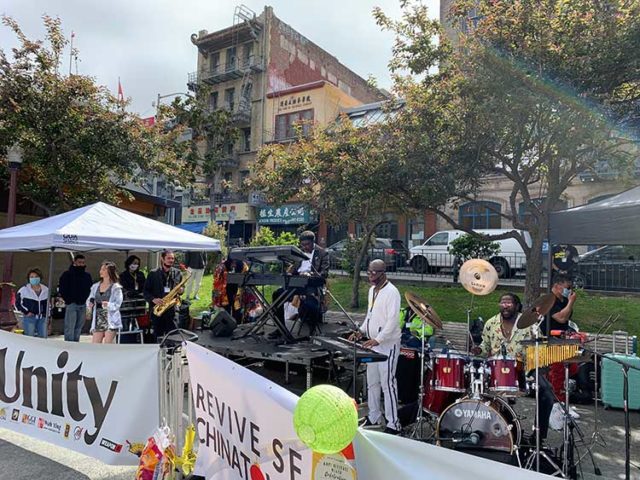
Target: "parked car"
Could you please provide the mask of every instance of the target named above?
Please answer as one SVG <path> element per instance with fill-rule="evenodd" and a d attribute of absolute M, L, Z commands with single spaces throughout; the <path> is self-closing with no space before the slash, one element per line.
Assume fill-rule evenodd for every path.
<path fill-rule="evenodd" d="M 467 232 L 459 230 L 444 230 L 436 233 L 427 239 L 423 244 L 410 248 L 410 258 L 409 263 L 416 274 L 435 273 L 444 268 L 453 268 L 455 260 L 454 256 L 449 253 L 451 242 Z M 517 271 L 525 270 L 526 262 L 525 254 L 520 244 L 513 237 L 495 241 L 500 244 L 500 252 L 488 260 L 495 268 L 500 278 L 506 278 L 513 277 Z M 506 229 L 474 230 L 485 235 L 497 235 L 511 231 Z M 529 244 L 532 244 L 528 232 L 523 232 Z"/>
<path fill-rule="evenodd" d="M 388 271 L 394 271 L 399 267 L 406 265 L 409 257 L 409 251 L 401 240 L 386 238 L 376 238 L 373 246 L 368 250 L 361 267 L 365 268 L 371 260 L 378 259 L 384 260 Z M 333 244 L 326 248 L 329 254 L 331 266 L 335 268 L 340 268 L 340 264 L 344 256 L 347 243 L 347 238 Z"/>
<path fill-rule="evenodd" d="M 580 288 L 602 290 L 627 291 L 640 291 L 640 246 L 608 245 L 581 255 L 573 273 L 574 285 Z"/>

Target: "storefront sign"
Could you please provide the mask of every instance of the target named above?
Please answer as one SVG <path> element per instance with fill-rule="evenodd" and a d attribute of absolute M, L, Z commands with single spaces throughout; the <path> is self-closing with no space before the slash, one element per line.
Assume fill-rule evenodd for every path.
<path fill-rule="evenodd" d="M 300 108 L 311 106 L 313 102 L 312 103 L 311 95 L 305 93 L 297 95 L 292 95 L 278 100 L 278 106 L 277 111 L 282 112 L 302 109 Z"/>
<path fill-rule="evenodd" d="M 229 221 L 231 212 L 234 212 L 235 216 L 233 219 L 236 221 L 253 221 L 255 218 L 253 210 L 248 203 L 241 203 L 237 204 L 224 204 L 215 208 L 215 213 L 216 221 L 225 222 Z M 183 208 L 182 217 L 183 223 L 205 222 L 211 220 L 211 213 L 210 206 L 206 205 L 194 206 Z"/>
<path fill-rule="evenodd" d="M 267 206 L 259 208 L 258 213 L 258 223 L 264 225 L 280 225 L 301 224 L 310 223 L 312 220 L 312 216 L 308 208 L 300 204 L 291 204 L 289 205 L 284 205 L 279 207 Z"/>

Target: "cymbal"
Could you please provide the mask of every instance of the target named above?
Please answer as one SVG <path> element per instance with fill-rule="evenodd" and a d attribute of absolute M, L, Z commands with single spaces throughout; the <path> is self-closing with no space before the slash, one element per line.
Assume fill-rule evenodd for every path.
<path fill-rule="evenodd" d="M 530 327 L 539 321 L 539 314 L 533 309 L 528 309 L 523 311 L 516 323 L 517 329 L 525 329 Z"/>
<path fill-rule="evenodd" d="M 472 294 L 482 296 L 487 295 L 494 291 L 498 283 L 498 275 L 494 267 L 490 263 L 485 260 L 479 259 L 470 259 L 463 263 L 460 269 L 459 276 L 460 282 L 464 288 Z"/>
<path fill-rule="evenodd" d="M 433 308 L 424 300 L 412 292 L 407 291 L 405 294 L 405 298 L 409 306 L 418 317 L 428 324 L 438 329 L 442 329 L 443 324 L 440 318 Z"/>
<path fill-rule="evenodd" d="M 545 315 L 551 310 L 556 300 L 556 296 L 552 293 L 548 293 L 541 296 L 533 302 L 532 307 L 537 310 L 540 315 Z"/>

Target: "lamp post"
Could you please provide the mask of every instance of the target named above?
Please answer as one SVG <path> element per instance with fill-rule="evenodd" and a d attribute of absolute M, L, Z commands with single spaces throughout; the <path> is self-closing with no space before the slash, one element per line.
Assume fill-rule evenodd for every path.
<path fill-rule="evenodd" d="M 10 176 L 9 194 L 6 227 L 8 228 L 15 225 L 17 189 L 17 176 L 23 160 L 23 152 L 21 147 L 16 143 L 7 151 L 7 159 Z M 5 254 L 4 263 L 2 293 L 0 307 L 0 329 L 11 330 L 17 323 L 11 307 L 11 287 L 7 284 L 11 282 L 13 265 L 13 254 L 9 252 Z"/>

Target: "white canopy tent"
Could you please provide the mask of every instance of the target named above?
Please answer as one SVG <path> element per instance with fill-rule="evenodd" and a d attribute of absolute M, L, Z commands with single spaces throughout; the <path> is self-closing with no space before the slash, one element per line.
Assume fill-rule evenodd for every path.
<path fill-rule="evenodd" d="M 118 251 L 127 252 L 157 251 L 166 249 L 185 251 L 220 251 L 220 241 L 178 228 L 104 203 L 99 202 L 72 211 L 22 225 L 0 230 L 0 252 L 49 252 L 49 279 L 54 278 L 54 252 L 93 252 Z M 49 291 L 50 298 L 53 291 L 52 287 Z"/>
<path fill-rule="evenodd" d="M 220 241 L 188 231 L 103 203 L 99 202 L 75 210 L 26 224 L 0 230 L 0 251 L 10 252 L 29 251 L 156 251 L 165 249 L 195 251 L 220 251 Z"/>

